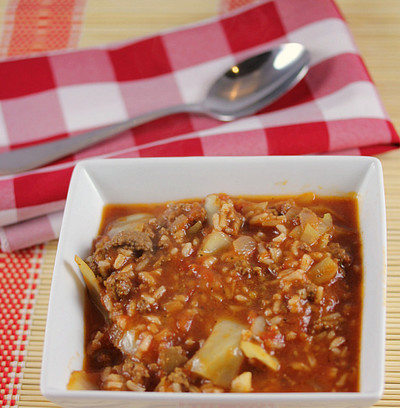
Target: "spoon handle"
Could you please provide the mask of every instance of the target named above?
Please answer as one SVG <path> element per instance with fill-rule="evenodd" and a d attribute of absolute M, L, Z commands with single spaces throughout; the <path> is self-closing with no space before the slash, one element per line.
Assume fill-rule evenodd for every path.
<path fill-rule="evenodd" d="M 185 112 L 202 113 L 201 104 L 184 104 L 165 108 L 138 116 L 121 122 L 83 133 L 73 137 L 62 139 L 0 153 L 0 175 L 6 175 L 16 173 L 33 169 L 52 162 L 56 160 L 77 152 L 114 136 L 125 131 L 160 118 L 174 114 Z"/>

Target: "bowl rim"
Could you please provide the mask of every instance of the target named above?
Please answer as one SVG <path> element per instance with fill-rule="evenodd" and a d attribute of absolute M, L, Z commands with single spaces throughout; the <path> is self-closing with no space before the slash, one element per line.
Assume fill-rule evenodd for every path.
<path fill-rule="evenodd" d="M 207 157 L 199 156 L 192 157 L 166 158 L 140 158 L 96 159 L 83 160 L 76 165 L 72 176 L 65 209 L 67 216 L 64 216 L 55 263 L 55 275 L 59 274 L 56 269 L 59 264 L 63 248 L 65 223 L 71 215 L 74 190 L 80 178 L 85 174 L 95 173 L 101 168 L 104 172 L 116 167 L 121 169 L 132 164 L 144 166 L 177 163 L 188 166 L 192 163 L 200 161 L 204 163 L 218 164 L 240 163 L 244 164 L 250 160 L 262 163 L 267 162 L 282 164 L 294 164 L 334 162 L 338 164 L 361 163 L 367 166 L 373 166 L 377 172 L 379 200 L 381 204 L 379 215 L 385 222 L 380 231 L 384 241 L 383 255 L 384 263 L 384 272 L 386 276 L 386 219 L 384 198 L 382 166 L 378 158 L 371 157 L 349 156 L 242 156 L 238 157 L 222 156 Z M 137 399 L 146 401 L 150 398 L 157 400 L 176 400 L 176 398 L 190 401 L 205 400 L 215 401 L 221 399 L 227 400 L 250 401 L 266 398 L 270 401 L 295 401 L 299 400 L 306 401 L 327 400 L 342 401 L 359 401 L 376 402 L 383 395 L 384 381 L 384 364 L 385 306 L 383 305 L 380 315 L 383 319 L 379 329 L 383 344 L 379 348 L 379 359 L 383 363 L 375 369 L 380 372 L 381 380 L 374 392 L 366 392 L 362 390 L 348 393 L 336 393 L 332 392 L 318 393 L 303 392 L 297 393 L 259 393 L 239 394 L 226 393 L 218 395 L 205 394 L 165 393 L 149 392 L 133 395 L 129 393 L 118 391 L 84 390 L 86 391 L 56 390 L 48 386 L 45 369 L 41 374 L 41 392 L 49 399 L 61 399 L 100 398 L 108 400 L 118 399 L 125 400 Z M 43 368 L 48 367 L 48 337 L 49 317 L 46 326 L 46 332 L 43 353 Z M 54 295 L 52 283 L 49 306 L 52 304 L 51 299 Z M 386 280 L 383 284 L 383 289 L 386 290 Z M 110 203 L 103 196 L 104 203 Z M 361 360 L 360 362 L 360 378 L 361 376 Z"/>

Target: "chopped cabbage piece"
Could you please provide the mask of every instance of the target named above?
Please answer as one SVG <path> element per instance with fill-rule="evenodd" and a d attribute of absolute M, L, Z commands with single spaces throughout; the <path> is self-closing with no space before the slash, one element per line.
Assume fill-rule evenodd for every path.
<path fill-rule="evenodd" d="M 248 371 L 246 371 L 241 374 L 232 380 L 231 391 L 234 392 L 251 392 L 252 390 L 252 373 Z"/>
<path fill-rule="evenodd" d="M 329 231 L 333 228 L 333 222 L 332 217 L 330 213 L 325 213 L 322 220 L 318 226 L 318 230 L 320 234 L 323 234 Z"/>
<path fill-rule="evenodd" d="M 106 319 L 108 318 L 108 314 L 101 301 L 101 287 L 94 273 L 91 269 L 80 257 L 76 255 L 75 257 L 75 261 L 78 265 L 86 285 L 91 299 L 95 305 Z"/>
<path fill-rule="evenodd" d="M 307 275 L 312 282 L 318 285 L 324 284 L 328 282 L 335 277 L 338 270 L 338 265 L 331 257 L 326 257 L 314 265 L 307 271 Z"/>
<path fill-rule="evenodd" d="M 159 362 L 163 370 L 169 373 L 175 370 L 175 368 L 181 366 L 187 362 L 187 358 L 181 346 L 173 346 L 168 348 L 161 350 L 159 354 Z"/>
<path fill-rule="evenodd" d="M 196 353 L 190 361 L 192 371 L 210 380 L 216 385 L 224 387 L 229 387 L 233 379 L 238 373 L 239 369 L 244 357 L 239 347 L 242 331 L 247 328 L 243 325 L 230 320 L 220 320 L 214 327 L 211 334 L 200 349 Z"/>
<path fill-rule="evenodd" d="M 106 232 L 109 237 L 112 238 L 119 233 L 125 231 L 129 230 L 142 231 L 144 225 L 149 219 L 153 217 L 151 214 L 143 213 L 137 213 L 139 214 L 128 215 L 130 216 L 121 217 L 112 222 L 108 228 Z"/>
<path fill-rule="evenodd" d="M 248 257 L 256 250 L 257 244 L 252 237 L 244 235 L 233 241 L 233 246 L 236 253 L 242 256 L 244 256 Z"/>
<path fill-rule="evenodd" d="M 302 234 L 300 238 L 301 241 L 307 243 L 305 244 L 311 245 L 315 243 L 319 238 L 320 237 L 320 233 L 314 228 L 309 224 L 306 224 L 306 225 Z"/>
<path fill-rule="evenodd" d="M 248 341 L 243 341 L 240 343 L 240 347 L 246 357 L 250 358 L 254 358 L 258 360 L 267 366 L 277 372 L 280 368 L 280 365 L 278 359 L 274 357 L 269 354 L 260 346 L 255 344 Z"/>
<path fill-rule="evenodd" d="M 317 226 L 319 221 L 317 215 L 311 210 L 307 208 L 303 208 L 299 214 L 300 224 L 302 226 L 303 230 L 308 223 L 312 226 Z"/>

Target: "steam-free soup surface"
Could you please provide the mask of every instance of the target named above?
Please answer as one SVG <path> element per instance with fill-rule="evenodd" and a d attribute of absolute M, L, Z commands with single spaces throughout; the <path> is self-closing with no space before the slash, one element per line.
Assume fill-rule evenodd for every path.
<path fill-rule="evenodd" d="M 359 370 L 362 274 L 356 198 L 352 197 L 318 197 L 311 193 L 296 197 L 232 197 L 225 194 L 212 194 L 203 199 L 144 205 L 108 205 L 104 210 L 100 234 L 94 241 L 92 254 L 85 261 L 94 273 L 101 306 L 96 308 L 90 296 L 86 313 L 86 358 L 83 370 L 72 374 L 69 388 L 97 388 L 107 390 L 192 392 L 298 392 L 359 391 Z"/>

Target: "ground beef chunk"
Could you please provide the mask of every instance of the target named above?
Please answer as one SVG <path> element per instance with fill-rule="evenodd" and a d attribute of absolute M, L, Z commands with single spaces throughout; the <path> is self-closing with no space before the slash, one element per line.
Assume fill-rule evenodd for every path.
<path fill-rule="evenodd" d="M 92 362 L 92 366 L 96 369 L 100 369 L 108 366 L 115 362 L 122 361 L 123 359 L 122 353 L 116 348 L 114 346 L 111 342 L 108 335 L 99 330 L 95 335 L 93 339 L 89 344 L 86 350 L 88 356 Z"/>
<path fill-rule="evenodd" d="M 149 233 L 132 230 L 126 230 L 117 234 L 109 241 L 105 244 L 104 248 L 108 249 L 112 247 L 123 247 L 129 249 L 131 249 L 136 252 L 150 251 L 153 247 L 153 243 Z"/>
<path fill-rule="evenodd" d="M 235 208 L 232 202 L 225 202 L 221 207 L 217 214 L 213 215 L 213 220 L 214 228 L 229 234 L 237 235 L 239 232 L 245 220 L 245 219 Z"/>
<path fill-rule="evenodd" d="M 135 362 L 131 360 L 126 360 L 124 363 L 113 367 L 107 367 L 102 374 L 101 379 L 104 389 L 108 390 L 131 391 L 145 391 L 150 375 L 146 367 L 141 363 Z"/>
<path fill-rule="evenodd" d="M 115 257 L 124 250 L 129 251 L 128 254 L 138 259 L 144 252 L 153 250 L 153 242 L 154 232 L 148 227 L 144 232 L 131 229 L 127 229 L 118 233 L 111 239 L 107 236 L 105 236 L 95 244 L 96 246 L 95 252 L 86 259 L 86 262 L 94 273 L 103 279 L 107 279 L 114 270 L 113 265 Z"/>
<path fill-rule="evenodd" d="M 133 271 L 128 271 L 126 272 L 115 272 L 110 275 L 104 282 L 105 287 L 107 292 L 111 298 L 116 301 L 120 301 L 128 296 L 131 291 L 132 290 L 137 287 L 136 276 Z"/>
<path fill-rule="evenodd" d="M 206 216 L 206 211 L 199 203 L 195 202 L 196 203 L 175 203 L 169 204 L 162 217 L 165 221 L 165 226 L 167 230 L 173 233 L 181 229 L 187 229 L 198 221 L 203 222 Z"/>
<path fill-rule="evenodd" d="M 329 250 L 332 254 L 333 257 L 338 259 L 339 263 L 343 265 L 350 265 L 352 261 L 351 257 L 343 247 L 341 247 L 339 243 L 333 242 L 328 245 Z"/>
<path fill-rule="evenodd" d="M 177 368 L 161 381 L 157 387 L 155 391 L 166 392 L 187 392 L 192 391 L 198 392 L 198 388 L 193 385 L 191 385 L 189 381 L 189 377 L 182 368 Z"/>
<path fill-rule="evenodd" d="M 279 215 L 283 215 L 287 213 L 290 209 L 296 205 L 294 200 L 290 199 L 292 200 L 287 200 L 279 202 L 277 202 L 274 206 L 274 207 L 277 211 Z"/>
<path fill-rule="evenodd" d="M 93 272 L 98 275 L 100 274 L 98 270 L 98 266 L 94 255 L 95 254 L 88 256 L 85 261 L 86 263 Z"/>
<path fill-rule="evenodd" d="M 135 362 L 129 359 L 127 359 L 122 366 L 122 372 L 129 377 L 129 379 L 135 383 L 143 385 L 147 380 L 150 376 L 149 372 L 145 365 L 141 363 Z"/>

